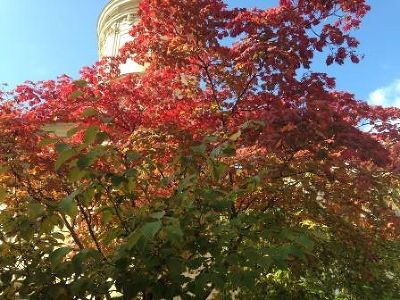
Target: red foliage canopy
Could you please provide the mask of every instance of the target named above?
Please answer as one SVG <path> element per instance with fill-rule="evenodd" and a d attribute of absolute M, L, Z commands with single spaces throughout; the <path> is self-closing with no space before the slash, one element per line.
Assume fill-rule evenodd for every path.
<path fill-rule="evenodd" d="M 22 158 L 31 161 L 51 174 L 55 153 L 38 145 L 43 136 L 35 135 L 45 124 L 65 122 L 87 126 L 96 124 L 110 133 L 116 145 L 124 146 L 136 131 L 151 130 L 170 136 L 165 152 L 161 152 L 155 159 L 166 161 L 172 157 L 175 148 L 183 148 L 190 143 L 195 144 L 208 135 L 229 136 L 241 130 L 235 162 L 249 174 L 254 174 L 267 166 L 271 171 L 265 180 L 272 184 L 282 177 L 289 177 L 309 172 L 315 175 L 314 184 L 325 193 L 327 216 L 316 214 L 314 218 L 332 221 L 333 216 L 351 216 L 356 224 L 377 229 L 391 236 L 398 235 L 399 222 L 394 213 L 393 206 L 397 199 L 381 199 L 377 190 L 381 185 L 388 189 L 396 185 L 399 168 L 399 134 L 397 123 L 400 113 L 398 109 L 373 106 L 355 99 L 351 93 L 335 90 L 335 80 L 326 74 L 311 71 L 316 52 L 325 53 L 327 66 L 333 63 L 342 64 L 348 59 L 355 63 L 359 62 L 356 50 L 358 42 L 351 34 L 369 9 L 364 0 L 281 0 L 278 6 L 267 9 L 231 9 L 221 0 L 143 0 L 140 5 L 140 20 L 130 32 L 135 39 L 123 48 L 120 57 L 105 59 L 93 67 L 83 68 L 79 82 L 63 75 L 55 81 L 26 82 L 11 92 L 2 94 L 0 130 L 2 136 L 0 160 L 9 162 L 7 153 L 18 152 Z M 302 187 L 297 189 L 292 201 L 279 203 L 280 195 L 276 192 L 255 195 L 250 199 L 240 199 L 238 205 L 248 202 L 266 205 L 274 201 L 286 208 L 305 205 L 304 198 L 301 194 Z M 129 58 L 148 66 L 143 74 L 120 75 L 118 65 Z M 94 108 L 103 116 L 102 120 L 89 113 Z M 271 165 L 272 156 L 276 163 Z"/>

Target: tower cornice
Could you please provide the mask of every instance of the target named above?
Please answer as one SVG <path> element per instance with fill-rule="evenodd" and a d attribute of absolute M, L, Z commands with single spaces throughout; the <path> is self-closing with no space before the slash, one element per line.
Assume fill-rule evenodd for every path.
<path fill-rule="evenodd" d="M 120 23 L 125 21 L 131 25 L 137 20 L 137 13 L 138 7 L 140 0 L 110 0 L 101 13 L 98 19 L 97 26 L 97 34 L 99 46 L 99 55 L 103 56 L 109 53 L 103 53 L 102 45 L 105 41 L 110 31 L 116 31 L 120 30 L 119 25 Z M 114 55 L 117 53 L 113 53 Z"/>

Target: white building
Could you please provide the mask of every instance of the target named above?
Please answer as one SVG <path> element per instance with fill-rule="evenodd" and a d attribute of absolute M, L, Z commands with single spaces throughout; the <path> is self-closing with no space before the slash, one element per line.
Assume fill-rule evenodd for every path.
<path fill-rule="evenodd" d="M 140 0 L 110 0 L 101 13 L 98 20 L 97 26 L 98 46 L 99 56 L 100 58 L 112 56 L 117 56 L 120 49 L 123 45 L 131 39 L 129 32 L 132 26 L 137 20 L 137 11 Z M 144 72 L 144 67 L 132 61 L 129 61 L 120 67 L 122 74 L 137 72 Z"/>

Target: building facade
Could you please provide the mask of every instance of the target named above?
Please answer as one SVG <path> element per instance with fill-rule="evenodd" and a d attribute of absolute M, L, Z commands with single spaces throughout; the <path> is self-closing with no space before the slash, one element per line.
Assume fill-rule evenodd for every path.
<path fill-rule="evenodd" d="M 110 0 L 101 13 L 99 17 L 97 25 L 98 47 L 99 57 L 101 58 L 105 57 L 116 56 L 123 45 L 131 39 L 129 32 L 132 26 L 137 20 L 137 11 L 140 0 Z M 127 73 L 142 72 L 144 71 L 144 67 L 132 61 L 129 61 L 125 64 L 120 66 L 121 73 L 125 74 Z"/>

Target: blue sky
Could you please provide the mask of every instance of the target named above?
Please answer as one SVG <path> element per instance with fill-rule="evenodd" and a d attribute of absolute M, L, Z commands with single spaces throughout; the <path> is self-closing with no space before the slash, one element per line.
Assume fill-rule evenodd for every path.
<path fill-rule="evenodd" d="M 44 0 L 0 0 L 0 34 L 2 41 L 0 48 L 0 83 L 7 82 L 11 87 L 25 80 L 52 79 L 61 74 L 68 74 L 76 77 L 80 68 L 86 65 L 91 65 L 97 60 L 97 53 L 96 24 L 98 15 L 108 0 L 70 0 L 66 1 Z M 318 71 L 326 71 L 337 78 L 338 88 L 354 92 L 359 99 L 364 99 L 376 104 L 393 105 L 400 106 L 400 19 L 399 15 L 400 7 L 400 0 L 368 0 L 373 9 L 365 19 L 362 28 L 355 34 L 361 42 L 360 52 L 365 54 L 365 58 L 359 65 L 349 64 L 338 67 L 326 67 L 320 64 L 314 65 Z M 277 0 L 227 0 L 231 6 L 252 6 L 267 7 Z"/>

